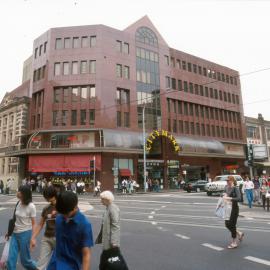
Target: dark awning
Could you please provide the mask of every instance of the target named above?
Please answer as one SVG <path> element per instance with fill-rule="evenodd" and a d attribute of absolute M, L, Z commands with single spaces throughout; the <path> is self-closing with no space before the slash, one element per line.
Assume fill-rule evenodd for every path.
<path fill-rule="evenodd" d="M 130 169 L 119 169 L 119 175 L 122 176 L 129 176 L 127 177 L 131 176 L 131 172 Z"/>
<path fill-rule="evenodd" d="M 90 160 L 93 160 L 95 157 L 95 166 L 96 170 L 100 170 L 101 164 L 101 159 L 100 155 L 85 155 L 74 154 L 70 155 L 33 155 L 29 156 L 28 165 L 28 171 L 31 172 L 79 172 L 90 171 Z"/>

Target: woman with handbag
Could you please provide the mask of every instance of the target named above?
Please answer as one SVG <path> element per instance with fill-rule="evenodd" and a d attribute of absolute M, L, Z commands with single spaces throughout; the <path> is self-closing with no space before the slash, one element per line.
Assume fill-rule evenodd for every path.
<path fill-rule="evenodd" d="M 100 261 L 99 270 L 111 270 L 115 269 L 120 270 L 128 270 L 126 263 L 120 251 L 120 211 L 117 205 L 113 203 L 114 199 L 114 195 L 109 191 L 105 191 L 100 194 L 101 202 L 106 208 L 106 209 L 103 215 L 102 224 L 101 229 L 97 238 L 96 243 L 97 244 L 101 243 L 102 245 L 103 251 L 100 257 Z"/>
<path fill-rule="evenodd" d="M 25 186 L 20 186 L 17 193 L 17 197 L 19 200 L 15 210 L 15 225 L 14 230 L 11 236 L 9 252 L 7 263 L 7 270 L 16 270 L 17 260 L 19 252 L 21 261 L 24 268 L 30 270 L 37 270 L 36 263 L 31 259 L 30 252 L 30 241 L 33 227 L 35 226 L 36 208 L 32 201 L 32 193 L 29 187 Z M 7 233 L 7 238 L 9 237 Z"/>
<path fill-rule="evenodd" d="M 267 211 L 269 211 L 269 200 L 270 198 L 268 182 L 264 179 L 263 178 L 261 188 L 262 200 L 263 208 L 265 211 L 265 207 L 267 201 Z"/>
<path fill-rule="evenodd" d="M 231 232 L 232 240 L 228 247 L 230 249 L 236 248 L 238 245 L 238 240 L 242 241 L 244 234 L 243 232 L 237 231 L 237 230 L 236 226 L 239 213 L 239 208 L 238 203 L 241 199 L 240 192 L 237 186 L 236 187 L 237 183 L 233 176 L 228 176 L 226 188 L 225 186 L 225 192 L 223 196 L 223 199 L 232 203 L 232 207 L 231 211 L 230 218 L 229 220 L 225 220 L 225 225 L 227 229 Z"/>

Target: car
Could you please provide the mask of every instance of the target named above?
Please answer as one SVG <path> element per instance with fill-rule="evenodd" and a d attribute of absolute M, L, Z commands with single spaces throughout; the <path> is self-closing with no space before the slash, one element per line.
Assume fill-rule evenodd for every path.
<path fill-rule="evenodd" d="M 228 176 L 232 176 L 236 179 L 238 188 L 239 186 L 239 185 L 244 183 L 244 181 L 240 175 L 218 175 L 220 176 L 216 176 L 213 181 L 206 184 L 205 189 L 207 193 L 208 196 L 210 196 L 214 193 L 221 193 L 225 191 L 225 187 L 227 184 L 227 182 Z"/>
<path fill-rule="evenodd" d="M 209 181 L 203 180 L 192 180 L 194 181 L 187 182 L 184 187 L 183 189 L 187 191 L 188 192 L 194 191 L 198 192 L 201 191 L 205 191 L 205 187 L 208 182 Z"/>

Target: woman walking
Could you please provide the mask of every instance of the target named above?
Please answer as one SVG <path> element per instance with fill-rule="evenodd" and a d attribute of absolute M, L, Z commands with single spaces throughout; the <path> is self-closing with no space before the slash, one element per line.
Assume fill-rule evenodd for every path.
<path fill-rule="evenodd" d="M 267 194 L 269 192 L 269 188 L 268 183 L 264 178 L 262 181 L 261 190 L 262 198 L 263 208 L 265 211 L 266 201 L 267 203 L 267 211 L 269 211 L 269 198 Z"/>
<path fill-rule="evenodd" d="M 238 240 L 242 241 L 244 235 L 245 234 L 237 230 L 236 226 L 239 213 L 239 208 L 238 203 L 241 199 L 240 192 L 238 188 L 236 186 L 237 182 L 233 176 L 229 176 L 227 180 L 227 185 L 225 188 L 225 194 L 223 195 L 223 199 L 228 202 L 232 202 L 232 209 L 230 217 L 230 219 L 225 221 L 225 225 L 227 229 L 231 232 L 232 240 L 228 247 L 230 249 L 236 248 L 238 245 Z"/>
<path fill-rule="evenodd" d="M 32 201 L 32 193 L 29 187 L 25 186 L 20 186 L 17 193 L 17 197 L 19 200 L 15 213 L 16 219 L 14 231 L 11 237 L 10 244 L 9 253 L 7 263 L 7 270 L 16 270 L 17 260 L 19 252 L 21 261 L 24 268 L 28 270 L 37 270 L 36 263 L 31 259 L 30 252 L 30 241 L 32 234 L 32 230 L 35 226 L 36 208 Z"/>
<path fill-rule="evenodd" d="M 247 176 L 243 185 L 243 188 L 246 194 L 246 197 L 248 202 L 249 208 L 252 208 L 253 197 L 253 193 L 254 185 L 253 181 L 250 180 L 248 176 Z"/>
<path fill-rule="evenodd" d="M 114 269 L 124 270 L 128 269 L 125 262 L 123 257 L 120 252 L 120 211 L 117 205 L 113 203 L 114 199 L 114 195 L 109 191 L 105 191 L 100 194 L 101 201 L 104 206 L 106 206 L 106 209 L 103 215 L 102 224 L 101 229 L 96 241 L 96 244 L 102 243 L 103 251 L 100 258 L 100 262 L 99 269 L 102 270 L 106 270 L 111 269 L 108 265 L 108 260 L 111 256 L 118 257 L 121 262 L 121 265 Z"/>

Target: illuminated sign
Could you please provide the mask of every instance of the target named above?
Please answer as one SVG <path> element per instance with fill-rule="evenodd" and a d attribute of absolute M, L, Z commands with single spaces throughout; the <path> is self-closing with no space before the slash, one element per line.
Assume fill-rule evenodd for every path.
<path fill-rule="evenodd" d="M 175 139 L 168 131 L 164 130 L 159 130 L 161 131 L 155 130 L 151 133 L 150 133 L 146 141 L 146 150 L 149 151 L 153 148 L 152 147 L 154 140 L 160 137 L 164 137 L 168 139 L 169 139 L 173 146 L 175 152 L 179 152 L 180 151 L 180 147 L 178 143 L 177 143 Z"/>

